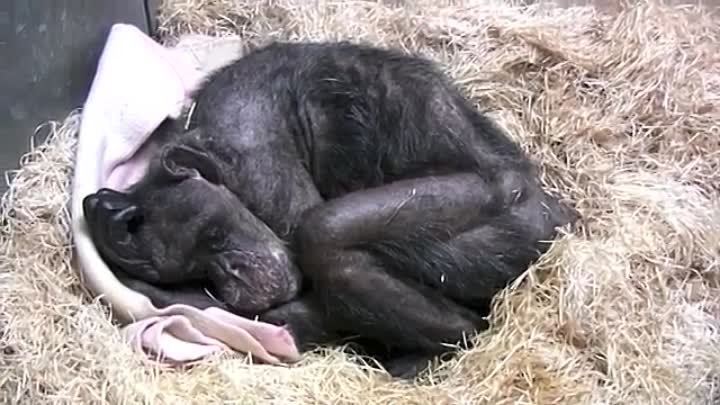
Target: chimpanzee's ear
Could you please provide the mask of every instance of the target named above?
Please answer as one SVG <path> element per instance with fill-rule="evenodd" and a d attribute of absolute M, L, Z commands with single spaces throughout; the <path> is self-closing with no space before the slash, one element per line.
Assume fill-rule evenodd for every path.
<path fill-rule="evenodd" d="M 218 184 L 222 183 L 222 173 L 219 165 L 215 162 L 211 156 L 204 152 L 186 145 L 168 145 L 163 148 L 161 155 L 161 164 L 166 173 L 172 177 L 178 179 L 183 179 L 196 176 L 198 174 L 211 183 Z"/>

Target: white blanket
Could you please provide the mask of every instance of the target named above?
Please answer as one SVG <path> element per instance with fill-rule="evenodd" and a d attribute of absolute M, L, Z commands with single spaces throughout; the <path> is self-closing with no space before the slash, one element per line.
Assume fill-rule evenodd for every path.
<path fill-rule="evenodd" d="M 148 136 L 168 117 L 179 117 L 190 93 L 209 72 L 240 55 L 240 40 L 206 40 L 190 38 L 173 48 L 164 48 L 133 26 L 118 23 L 111 30 L 104 49 L 88 96 L 83 108 L 71 201 L 72 229 L 81 278 L 84 285 L 109 305 L 117 318 L 126 324 L 124 330 L 130 343 L 140 350 L 174 364 L 197 360 L 221 350 L 234 350 L 247 353 L 273 365 L 300 359 L 291 335 L 284 328 L 239 317 L 218 308 L 202 310 L 184 305 L 156 308 L 147 297 L 122 285 L 99 255 L 89 235 L 83 215 L 82 200 L 102 187 L 123 191 L 142 175 L 147 166 L 147 155 L 156 147 Z"/>

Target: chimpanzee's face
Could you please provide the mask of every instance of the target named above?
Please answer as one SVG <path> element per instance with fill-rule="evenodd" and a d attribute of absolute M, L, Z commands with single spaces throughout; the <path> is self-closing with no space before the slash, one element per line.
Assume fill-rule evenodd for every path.
<path fill-rule="evenodd" d="M 217 297 L 242 314 L 253 315 L 294 298 L 300 287 L 300 275 L 284 245 L 266 225 L 249 211 L 229 190 L 222 186 L 220 169 L 209 157 L 201 152 L 181 146 L 172 146 L 164 150 L 159 164 L 151 166 L 145 179 L 126 195 L 111 191 L 101 191 L 85 199 L 86 216 L 95 242 L 104 259 L 133 276 L 154 284 L 166 284 L 204 279 L 209 280 Z"/>

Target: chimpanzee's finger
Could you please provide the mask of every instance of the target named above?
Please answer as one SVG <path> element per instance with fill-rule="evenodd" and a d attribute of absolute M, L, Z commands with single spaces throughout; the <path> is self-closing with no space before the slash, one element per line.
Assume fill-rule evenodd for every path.
<path fill-rule="evenodd" d="M 137 251 L 138 247 L 135 239 L 129 231 L 130 221 L 139 221 L 141 209 L 129 199 L 125 194 L 106 189 L 102 189 L 97 192 L 86 197 L 83 201 L 83 206 L 91 237 L 98 250 L 105 259 L 124 268 L 130 268 L 137 263 Z"/>
<path fill-rule="evenodd" d="M 96 223 L 107 219 L 113 213 L 127 208 L 134 205 L 127 195 L 110 189 L 101 189 L 97 192 L 86 196 L 83 200 L 83 209 L 86 220 L 91 226 Z"/>

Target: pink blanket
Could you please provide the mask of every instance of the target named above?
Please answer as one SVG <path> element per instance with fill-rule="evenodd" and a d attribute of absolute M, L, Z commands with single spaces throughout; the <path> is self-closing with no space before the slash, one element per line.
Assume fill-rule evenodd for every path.
<path fill-rule="evenodd" d="M 100 257 L 89 235 L 83 215 L 82 199 L 102 187 L 124 190 L 142 176 L 147 166 L 147 156 L 156 146 L 149 137 L 164 119 L 179 116 L 188 100 L 188 95 L 211 70 L 239 55 L 239 42 L 228 48 L 228 41 L 209 42 L 197 41 L 189 46 L 162 47 L 133 26 L 118 24 L 111 29 L 88 96 L 83 108 L 72 190 L 72 229 L 81 278 L 84 286 L 110 306 L 116 317 L 126 324 L 123 329 L 130 343 L 139 350 L 172 364 L 197 360 L 222 350 L 233 350 L 249 354 L 265 362 L 278 365 L 299 360 L 300 355 L 289 332 L 284 328 L 240 317 L 218 308 L 202 310 L 184 305 L 156 308 L 147 297 L 121 284 Z"/>

